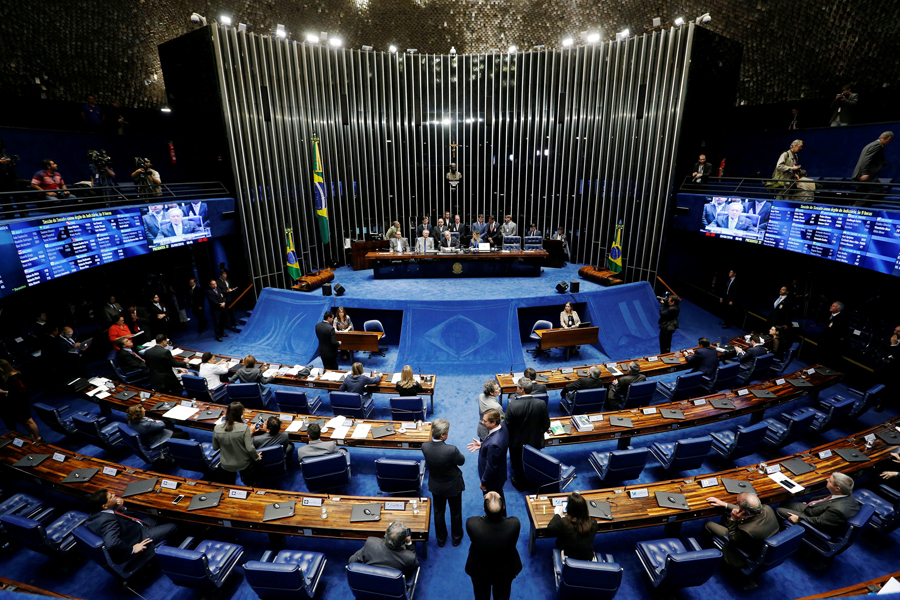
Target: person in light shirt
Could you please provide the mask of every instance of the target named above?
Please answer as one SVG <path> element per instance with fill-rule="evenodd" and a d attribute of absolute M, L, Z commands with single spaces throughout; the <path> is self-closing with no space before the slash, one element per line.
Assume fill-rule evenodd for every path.
<path fill-rule="evenodd" d="M 199 370 L 199 376 L 206 379 L 210 390 L 214 389 L 222 383 L 220 376 L 229 373 L 229 368 L 224 360 L 219 361 L 215 361 L 211 352 L 205 352 L 201 358 L 201 364 Z"/>

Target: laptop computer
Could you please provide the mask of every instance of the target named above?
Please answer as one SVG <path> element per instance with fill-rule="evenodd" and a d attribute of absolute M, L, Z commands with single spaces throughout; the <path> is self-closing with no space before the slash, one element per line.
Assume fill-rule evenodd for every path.
<path fill-rule="evenodd" d="M 83 378 L 79 378 L 67 384 L 74 392 L 78 393 L 92 385 L 87 379 Z"/>
<path fill-rule="evenodd" d="M 393 424 L 387 425 L 373 428 L 370 430 L 373 437 L 375 439 L 395 434 L 395 429 Z"/>
<path fill-rule="evenodd" d="M 654 492 L 658 505 L 662 508 L 666 508 L 682 510 L 691 510 L 684 495 L 679 493 L 671 492 Z"/>
<path fill-rule="evenodd" d="M 15 463 L 12 467 L 35 467 L 40 464 L 50 456 L 50 454 L 29 454 L 24 457 Z"/>
<path fill-rule="evenodd" d="M 482 252 L 486 252 L 490 251 L 490 243 L 483 242 L 479 242 L 478 246 L 478 250 Z"/>
<path fill-rule="evenodd" d="M 169 401 L 167 402 L 160 402 L 153 406 L 152 411 L 157 412 L 165 412 L 175 407 L 177 403 L 174 401 Z"/>
<path fill-rule="evenodd" d="M 587 500 L 589 515 L 592 518 L 598 518 L 608 520 L 612 520 L 611 508 L 609 503 L 603 501 L 593 500 Z"/>
<path fill-rule="evenodd" d="M 768 390 L 757 390 L 755 389 L 750 391 L 754 396 L 758 398 L 769 399 L 776 398 L 776 395 L 772 392 Z"/>
<path fill-rule="evenodd" d="M 266 505 L 263 518 L 264 522 L 291 517 L 294 516 L 295 506 L 296 502 L 290 501 L 292 502 L 283 502 Z"/>
<path fill-rule="evenodd" d="M 865 462 L 869 460 L 867 456 L 861 452 L 855 449 L 838 449 L 834 452 L 841 456 L 845 460 L 849 462 Z"/>
<path fill-rule="evenodd" d="M 876 434 L 876 437 L 880 439 L 886 443 L 890 445 L 900 445 L 900 434 L 895 431 L 884 431 Z"/>
<path fill-rule="evenodd" d="M 82 469 L 73 469 L 62 481 L 62 483 L 86 483 L 101 469 L 97 468 L 84 468 Z"/>
<path fill-rule="evenodd" d="M 146 479 L 130 483 L 126 487 L 122 494 L 123 498 L 142 494 L 152 492 L 155 488 L 159 478 L 153 477 L 155 478 Z"/>
<path fill-rule="evenodd" d="M 301 426 L 300 430 L 303 432 L 307 431 L 308 427 L 313 424 L 317 424 L 323 428 L 327 421 L 323 419 L 317 419 L 315 420 L 311 420 Z"/>
<path fill-rule="evenodd" d="M 663 363 L 668 364 L 680 364 L 681 362 L 679 358 L 678 357 L 670 356 L 664 356 L 660 357 L 660 359 Z"/>
<path fill-rule="evenodd" d="M 123 391 L 113 396 L 114 398 L 119 400 L 126 401 L 130 399 L 138 394 L 137 392 L 127 391 Z"/>
<path fill-rule="evenodd" d="M 218 419 L 224 411 L 221 409 L 206 409 L 208 410 L 203 410 L 196 414 L 196 420 L 211 420 Z"/>
<path fill-rule="evenodd" d="M 536 380 L 535 381 L 539 383 L 548 383 L 550 378 L 546 375 L 541 374 L 537 374 L 536 376 Z"/>
<path fill-rule="evenodd" d="M 379 521 L 382 508 L 382 503 L 372 503 L 370 504 L 360 504 L 352 506 L 350 521 L 351 523 L 362 522 Z"/>
<path fill-rule="evenodd" d="M 578 328 L 584 328 L 591 327 L 591 321 L 584 321 L 580 323 L 579 322 Z"/>
<path fill-rule="evenodd" d="M 710 399 L 708 403 L 715 408 L 724 409 L 735 409 L 735 405 L 728 399 L 721 398 L 719 399 Z"/>
<path fill-rule="evenodd" d="M 756 493 L 754 486 L 748 481 L 744 481 L 725 478 L 724 477 L 720 480 L 728 493 L 733 494 L 737 494 L 745 492 L 751 492 Z"/>
<path fill-rule="evenodd" d="M 614 426 L 632 428 L 633 427 L 633 423 L 632 419 L 624 417 L 618 416 L 610 416 L 610 424 Z"/>
<path fill-rule="evenodd" d="M 193 496 L 187 510 L 190 511 L 217 507 L 223 494 L 222 490 L 216 492 L 210 492 Z"/>
<path fill-rule="evenodd" d="M 682 420 L 687 419 L 682 411 L 674 409 L 661 409 L 660 413 L 663 418 L 675 419 Z"/>
<path fill-rule="evenodd" d="M 787 382 L 796 387 L 813 387 L 813 385 L 807 381 L 803 379 L 787 379 Z"/>
<path fill-rule="evenodd" d="M 576 369 L 576 374 L 580 377 L 587 377 L 589 373 L 590 372 L 586 369 Z"/>
<path fill-rule="evenodd" d="M 781 467 L 788 469 L 793 475 L 801 475 L 815 470 L 814 466 L 811 466 L 799 458 L 792 458 L 781 463 Z"/>
<path fill-rule="evenodd" d="M 829 368 L 825 367 L 818 367 L 814 370 L 821 375 L 826 376 L 835 376 L 840 374 L 839 372 Z"/>

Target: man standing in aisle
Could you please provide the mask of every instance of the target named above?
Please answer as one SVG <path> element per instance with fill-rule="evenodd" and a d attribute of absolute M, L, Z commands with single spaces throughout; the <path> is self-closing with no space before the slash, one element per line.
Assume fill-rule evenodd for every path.
<path fill-rule="evenodd" d="M 222 342 L 222 337 L 229 337 L 224 333 L 225 307 L 226 303 L 225 298 L 218 288 L 218 284 L 215 279 L 211 279 L 209 283 L 209 287 L 206 291 L 206 297 L 209 303 L 215 336 L 216 342 Z"/>
<path fill-rule="evenodd" d="M 341 344 L 336 338 L 336 334 L 333 326 L 334 316 L 332 312 L 328 311 L 324 314 L 323 321 L 316 324 L 315 328 L 315 332 L 319 342 L 319 346 L 318 350 L 325 369 L 336 370 L 339 368 L 337 363 L 338 349 Z"/>
<path fill-rule="evenodd" d="M 436 418 L 432 424 L 432 440 L 424 443 L 422 448 L 429 474 L 428 488 L 433 497 L 433 509 L 435 530 L 438 546 L 444 547 L 447 537 L 447 528 L 444 516 L 446 507 L 449 503 L 451 525 L 452 545 L 457 546 L 462 542 L 463 532 L 461 494 L 466 488 L 460 467 L 465 463 L 465 458 L 457 447 L 446 443 L 449 431 L 449 420 Z"/>
<path fill-rule="evenodd" d="M 493 600 L 508 600 L 511 595 L 511 581 L 522 571 L 522 563 L 516 547 L 521 527 L 518 517 L 506 517 L 505 505 L 501 496 L 494 492 L 488 492 L 484 498 L 485 516 L 474 516 L 467 519 L 466 527 L 471 543 L 465 570 L 471 578 L 476 600 L 490 600 L 493 591 Z"/>
<path fill-rule="evenodd" d="M 495 409 L 489 409 L 482 415 L 482 423 L 487 431 L 487 435 L 483 441 L 473 437 L 473 441 L 466 446 L 470 452 L 478 451 L 478 472 L 480 480 L 480 487 L 483 493 L 495 492 L 500 496 L 502 503 L 502 516 L 506 516 L 505 498 L 503 492 L 503 486 L 507 479 L 507 462 L 506 457 L 509 446 L 509 436 L 506 428 L 502 426 L 500 412 Z"/>
<path fill-rule="evenodd" d="M 531 379 L 524 376 L 517 381 L 516 399 L 510 401 L 506 413 L 506 423 L 509 435 L 509 453 L 513 474 L 512 483 L 516 488 L 521 490 L 527 483 L 522 461 L 524 445 L 529 445 L 539 450 L 544 447 L 544 433 L 550 429 L 550 420 L 547 403 L 532 396 L 533 383 Z"/>

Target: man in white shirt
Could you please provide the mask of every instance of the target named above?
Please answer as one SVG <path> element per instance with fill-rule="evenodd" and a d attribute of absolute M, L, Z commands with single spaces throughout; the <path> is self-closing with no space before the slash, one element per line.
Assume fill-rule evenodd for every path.
<path fill-rule="evenodd" d="M 223 384 L 219 376 L 228 374 L 229 369 L 224 360 L 216 362 L 210 352 L 205 352 L 201 358 L 201 364 L 199 370 L 199 376 L 206 379 L 209 389 L 212 390 Z"/>

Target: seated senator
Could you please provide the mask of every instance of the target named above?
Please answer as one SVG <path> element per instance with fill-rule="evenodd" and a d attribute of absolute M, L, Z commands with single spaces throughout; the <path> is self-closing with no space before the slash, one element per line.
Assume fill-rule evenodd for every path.
<path fill-rule="evenodd" d="M 435 250 L 434 239 L 430 237 L 430 229 L 423 229 L 421 237 L 417 238 L 415 248 L 415 252 L 425 252 L 431 250 L 431 251 Z"/>
<path fill-rule="evenodd" d="M 444 232 L 444 236 L 440 243 L 442 249 L 448 249 L 453 250 L 459 248 L 459 240 L 452 237 L 450 230 Z"/>
<path fill-rule="evenodd" d="M 256 359 L 251 355 L 247 355 L 243 360 L 241 366 L 230 379 L 230 382 L 269 384 L 275 377 L 265 377 L 262 370 L 258 367 Z"/>
<path fill-rule="evenodd" d="M 167 212 L 169 221 L 163 223 L 160 229 L 160 237 L 168 238 L 171 237 L 180 237 L 195 232 L 196 226 L 193 220 L 183 221 L 183 211 L 179 208 L 170 208 Z"/>
<path fill-rule="evenodd" d="M 115 340 L 116 352 L 116 361 L 120 368 L 127 373 L 135 371 L 140 371 L 144 373 L 149 373 L 149 368 L 144 359 L 134 352 L 132 339 L 127 337 L 122 337 Z"/>
<path fill-rule="evenodd" d="M 403 237 L 401 231 L 397 230 L 393 236 L 390 241 L 390 248 L 391 252 L 409 252 L 410 250 L 409 244 L 407 239 Z"/>
<path fill-rule="evenodd" d="M 395 386 L 395 390 L 399 396 L 416 396 L 423 393 L 423 387 L 420 382 L 415 379 L 412 369 L 410 365 L 405 365 L 401 371 L 400 381 Z"/>
<path fill-rule="evenodd" d="M 726 214 L 719 214 L 715 221 L 715 227 L 723 228 L 738 231 L 746 231 L 755 233 L 757 228 L 753 226 L 752 220 L 740 215 L 743 211 L 743 205 L 739 202 L 734 202 L 728 205 Z"/>
<path fill-rule="evenodd" d="M 252 434 L 252 440 L 253 446 L 257 449 L 261 449 L 266 447 L 280 445 L 287 459 L 294 450 L 294 444 L 291 442 L 287 433 L 281 431 L 281 423 L 280 419 L 274 416 L 270 416 L 265 423 L 265 427 L 256 429 Z"/>
<path fill-rule="evenodd" d="M 581 322 L 577 312 L 574 309 L 571 302 L 567 302 L 563 310 L 560 314 L 560 324 L 561 328 L 566 329 L 577 328 Z"/>
<path fill-rule="evenodd" d="M 712 347 L 709 338 L 703 337 L 698 340 L 699 348 L 695 351 L 685 351 L 687 358 L 686 365 L 691 367 L 691 373 L 700 372 L 707 377 L 712 377 L 718 368 L 719 362 L 718 352 Z"/>
<path fill-rule="evenodd" d="M 128 424 L 139 436 L 142 443 L 146 446 L 151 447 L 171 437 L 179 439 L 188 439 L 189 437 L 187 433 L 172 426 L 168 426 L 163 420 L 156 420 L 146 416 L 145 410 L 143 406 L 138 403 L 129 407 L 126 413 L 126 417 Z"/>
<path fill-rule="evenodd" d="M 125 321 L 125 316 L 120 314 L 110 326 L 108 333 L 110 342 L 114 342 L 118 339 L 124 337 L 130 338 L 135 335 L 128 326 Z"/>
<path fill-rule="evenodd" d="M 556 537 L 556 547 L 562 551 L 565 557 L 581 560 L 594 561 L 594 539 L 598 529 L 597 521 L 590 517 L 587 502 L 578 492 L 572 492 L 567 498 L 566 507 L 559 505 L 554 508 L 554 515 L 547 527 L 548 537 Z"/>
<path fill-rule="evenodd" d="M 603 387 L 604 384 L 601 378 L 602 373 L 599 366 L 591 366 L 588 371 L 588 375 L 566 385 L 561 393 L 562 397 L 566 397 L 576 391 L 584 389 L 594 389 Z"/>
<path fill-rule="evenodd" d="M 303 446 L 298 449 L 298 461 L 302 461 L 305 458 L 331 454 L 339 451 L 335 441 L 325 441 L 320 439 L 321 433 L 321 425 L 318 423 L 312 423 L 308 425 L 307 432 L 309 439 L 307 445 Z"/>
<path fill-rule="evenodd" d="M 171 538 L 178 529 L 174 524 L 157 525 L 155 520 L 147 516 L 127 513 L 123 499 L 105 488 L 93 493 L 88 500 L 90 516 L 84 524 L 90 531 L 103 539 L 105 548 L 111 560 L 117 564 L 123 564 L 145 551 L 153 552 L 155 544 L 163 540 Z"/>
<path fill-rule="evenodd" d="M 201 364 L 199 368 L 199 376 L 205 378 L 207 382 L 208 389 L 213 390 L 222 384 L 221 375 L 225 375 L 230 371 L 225 360 L 215 361 L 211 352 L 204 352 L 201 358 Z"/>
<path fill-rule="evenodd" d="M 411 540 L 407 535 L 407 527 L 403 522 L 395 521 L 388 526 L 384 538 L 370 537 L 366 540 L 364 546 L 350 557 L 349 562 L 389 568 L 401 571 L 407 579 L 414 576 L 419 565 L 414 546 Z"/>
<path fill-rule="evenodd" d="M 344 392 L 359 393 L 365 401 L 371 398 L 371 392 L 366 392 L 365 387 L 378 384 L 381 381 L 381 377 L 377 375 L 372 377 L 365 376 L 363 366 L 359 361 L 352 364 L 350 375 L 346 376 L 338 391 Z"/>
<path fill-rule="evenodd" d="M 631 384 L 646 381 L 647 377 L 641 373 L 640 365 L 637 362 L 633 361 L 629 363 L 629 369 L 628 374 L 615 378 L 608 388 L 606 407 L 604 410 L 619 410 L 628 394 L 628 390 Z"/>
<path fill-rule="evenodd" d="M 481 237 L 479 231 L 473 231 L 472 237 L 470 241 L 469 246 L 471 248 L 477 249 L 481 241 Z"/>
<path fill-rule="evenodd" d="M 841 536 L 845 531 L 847 521 L 856 515 L 861 506 L 860 502 L 852 496 L 854 482 L 852 478 L 840 472 L 835 472 L 827 479 L 826 484 L 828 495 L 814 499 L 808 502 L 784 502 L 776 511 L 780 519 L 787 519 L 795 524 L 802 520 L 831 536 Z"/>

